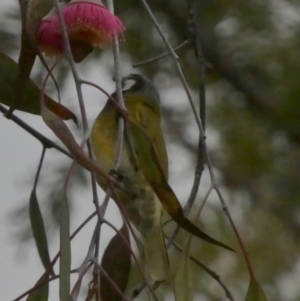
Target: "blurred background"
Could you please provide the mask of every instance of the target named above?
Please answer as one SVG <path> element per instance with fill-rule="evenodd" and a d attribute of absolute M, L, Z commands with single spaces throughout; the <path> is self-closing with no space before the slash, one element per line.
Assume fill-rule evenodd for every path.
<path fill-rule="evenodd" d="M 206 76 L 207 110 L 207 143 L 218 182 L 234 220 L 247 248 L 258 280 L 262 285 L 269 300 L 295 301 L 300 299 L 300 264 L 299 260 L 300 212 L 300 1 L 284 0 L 213 0 L 209 1 L 196 1 L 196 14 L 204 56 L 210 66 Z M 139 0 L 115 0 L 115 12 L 126 24 L 125 40 L 121 42 L 122 75 L 126 75 L 134 71 L 144 73 L 153 79 L 161 94 L 163 114 L 163 124 L 169 156 L 170 174 L 170 184 L 184 206 L 192 186 L 197 155 L 198 135 L 197 127 L 177 72 L 171 59 L 166 58 L 134 70 L 132 64 L 161 54 L 166 48 Z M 1 245 L 0 300 L 11 300 L 32 286 L 43 272 L 32 237 L 28 214 L 28 201 L 42 149 L 41 144 L 19 127 L 0 115 L 0 196 L 1 200 L 0 233 Z M 56 194 L 61 186 L 71 162 L 67 157 L 50 149 L 46 155 L 38 190 L 38 196 L 46 221 L 51 257 L 59 250 L 57 214 L 60 204 Z M 249 278 L 243 259 L 239 252 L 233 254 L 195 240 L 192 247 L 192 254 L 220 275 L 237 300 L 244 300 Z M 152 0 L 150 5 L 173 46 L 177 46 L 185 40 L 188 13 L 185 1 L 176 0 Z M 94 209 L 88 173 L 78 167 L 72 178 L 69 194 L 71 213 L 71 226 L 73 231 Z M 17 60 L 20 43 L 20 19 L 17 1 L 3 1 L 0 17 L 0 51 Z M 110 92 L 114 91 L 112 50 L 95 51 L 83 62 L 77 65 L 80 75 Z M 216 195 L 212 193 L 201 216 L 201 226 L 207 232 L 238 250 L 238 246 Z M 202 270 L 193 265 L 193 287 L 198 300 L 205 301 L 226 300 L 223 289 Z M 177 52 L 182 67 L 191 89 L 195 105 L 198 106 L 199 69 L 192 49 L 187 46 Z M 66 63 L 62 63 L 54 73 L 60 85 L 63 103 L 79 116 L 79 111 L 74 83 Z M 85 86 L 84 95 L 90 126 L 106 100 L 97 90 Z M 91 223 L 73 243 L 72 266 L 77 267 L 84 258 L 93 229 Z M 17 116 L 51 139 L 57 140 L 39 117 L 16 111 Z M 206 167 L 195 207 L 200 204 L 210 185 Z M 31 77 L 39 84 L 46 73 L 37 61 Z M 107 217 L 116 225 L 120 227 L 120 219 L 115 206 L 111 203 Z M 103 248 L 113 232 L 105 226 L 103 233 Z M 82 131 L 69 122 L 69 126 L 78 139 L 82 139 Z M 53 85 L 50 81 L 46 91 L 56 100 L 57 94 Z M 50 300 L 56 300 L 55 291 L 57 284 L 51 284 Z M 178 242 L 184 245 L 186 237 L 182 230 Z M 178 254 L 173 248 L 170 254 L 175 263 Z M 105 195 L 99 189 L 100 199 Z"/>

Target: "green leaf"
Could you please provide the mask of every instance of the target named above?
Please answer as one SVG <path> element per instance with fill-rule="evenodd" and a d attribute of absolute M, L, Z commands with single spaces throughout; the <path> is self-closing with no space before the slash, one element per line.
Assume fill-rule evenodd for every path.
<path fill-rule="evenodd" d="M 134 149 L 145 177 L 152 187 L 164 208 L 167 211 L 177 224 L 190 233 L 208 242 L 222 247 L 233 252 L 233 249 L 209 236 L 201 230 L 184 216 L 181 205 L 172 189 L 169 185 L 166 178 L 150 139 L 144 129 L 134 122 L 130 121 L 129 124 L 132 136 Z"/>
<path fill-rule="evenodd" d="M 45 227 L 43 219 L 38 202 L 36 195 L 36 193 L 35 188 L 34 188 L 31 193 L 29 205 L 29 210 L 30 220 L 34 238 L 35 240 L 39 255 L 43 264 L 44 268 L 47 269 L 50 264 L 50 259 L 46 234 Z"/>
<path fill-rule="evenodd" d="M 39 88 L 35 85 L 33 81 L 29 78 L 23 83 L 23 93 L 20 94 L 20 87 L 22 84 L 20 83 L 19 72 L 18 66 L 16 62 L 6 55 L 0 52 L 0 102 L 8 106 L 16 106 L 15 108 L 19 110 L 33 114 L 40 115 L 41 108 L 40 107 L 40 98 L 41 92 Z M 76 117 L 72 112 L 62 105 L 58 103 L 49 97 L 45 94 L 44 96 L 45 104 L 50 110 L 64 120 L 72 119 L 76 124 L 77 120 Z"/>
<path fill-rule="evenodd" d="M 245 301 L 268 301 L 260 285 L 254 277 L 251 277 L 247 293 Z"/>
<path fill-rule="evenodd" d="M 8 106 L 10 106 L 16 103 L 18 104 L 16 108 L 19 110 L 27 112 L 34 114 L 40 114 L 40 92 L 37 86 L 29 79 L 27 81 L 23 97 L 20 96 L 18 86 L 18 66 L 16 62 L 9 57 L 2 53 L 0 53 L 0 102 Z M 22 98 L 22 102 L 19 102 L 20 98 Z"/>
<path fill-rule="evenodd" d="M 59 268 L 60 274 L 59 289 L 60 301 L 67 301 L 69 297 L 70 291 L 70 281 L 71 259 L 71 253 L 70 230 L 70 223 L 69 210 L 68 201 L 65 194 L 62 198 L 61 210 L 60 235 L 60 253 L 61 251 L 60 260 L 60 264 Z"/>
<path fill-rule="evenodd" d="M 28 296 L 26 300 L 27 301 L 46 301 L 48 300 L 49 290 L 49 282 L 48 282 L 41 286 L 40 286 L 32 291 Z M 42 275 L 42 276 L 37 282 L 35 286 L 36 286 L 43 282 L 48 280 L 48 276 Z"/>
<path fill-rule="evenodd" d="M 19 1 L 20 10 L 21 16 L 22 29 L 21 40 L 21 46 L 19 58 L 18 63 L 19 66 L 18 71 L 18 80 L 20 84 L 19 89 L 20 94 L 23 95 L 23 89 L 25 88 L 27 79 L 30 77 L 30 74 L 34 64 L 37 53 L 37 51 L 32 42 L 34 38 L 28 33 L 27 28 L 27 16 L 28 4 L 29 0 Z M 23 100 L 19 99 L 14 103 L 15 107 L 16 105 Z"/>
<path fill-rule="evenodd" d="M 111 240 L 106 249 L 102 258 L 101 265 L 102 267 L 107 273 L 123 293 L 125 290 L 128 282 L 130 270 L 131 260 L 131 254 L 128 246 L 120 235 L 117 233 Z M 123 300 L 121 296 L 114 289 L 106 278 L 101 274 L 100 277 L 100 293 L 102 301 L 119 301 Z M 128 243 L 130 244 L 129 232 L 127 227 L 124 223 L 120 230 L 121 234 L 125 237 Z"/>
<path fill-rule="evenodd" d="M 177 269 L 175 275 L 174 283 L 175 297 L 176 301 L 192 301 L 192 293 L 191 280 L 190 265 L 189 256 L 187 248 L 181 253 L 180 258 Z"/>

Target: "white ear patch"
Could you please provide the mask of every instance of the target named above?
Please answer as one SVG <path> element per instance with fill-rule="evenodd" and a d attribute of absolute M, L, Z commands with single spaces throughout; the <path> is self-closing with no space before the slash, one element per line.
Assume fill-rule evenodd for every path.
<path fill-rule="evenodd" d="M 122 85 L 122 89 L 123 91 L 127 91 L 131 89 L 136 82 L 135 80 L 131 79 L 125 79 L 124 81 L 123 79 Z"/>

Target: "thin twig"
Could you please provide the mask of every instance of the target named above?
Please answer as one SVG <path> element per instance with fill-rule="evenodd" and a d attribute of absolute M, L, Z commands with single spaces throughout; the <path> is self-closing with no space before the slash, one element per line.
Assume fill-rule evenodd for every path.
<path fill-rule="evenodd" d="M 82 119 L 84 135 L 83 141 L 87 142 L 88 153 L 90 158 L 93 159 L 93 154 L 90 142 L 88 137 L 89 133 L 88 122 L 84 102 L 82 90 L 82 82 L 80 77 L 75 66 L 75 63 L 72 54 L 67 32 L 65 24 L 59 4 L 58 0 L 53 0 L 60 25 L 60 31 L 61 29 L 64 45 L 64 49 L 66 57 L 69 63 L 74 80 L 77 93 L 78 97 L 79 105 Z M 97 192 L 96 189 L 93 189 L 93 194 L 94 200 L 98 200 Z M 92 171 L 91 176 L 92 185 L 95 187 L 95 178 Z"/>
<path fill-rule="evenodd" d="M 189 258 L 194 262 L 200 267 L 208 273 L 214 280 L 218 282 L 225 292 L 226 296 L 229 300 L 234 301 L 233 295 L 232 294 L 227 287 L 223 282 L 218 274 L 200 262 L 197 258 L 192 255 L 189 254 Z M 180 246 L 180 245 L 175 242 L 173 242 L 172 245 L 182 252 L 185 250 Z"/>
<path fill-rule="evenodd" d="M 188 38 L 194 50 L 195 55 L 198 63 L 198 68 L 199 90 L 199 113 L 204 134 L 205 133 L 206 121 L 206 104 L 205 81 L 205 60 L 202 51 L 200 40 L 200 36 L 197 27 L 195 15 L 194 10 L 194 0 L 189 0 L 187 1 L 189 17 L 188 24 Z M 198 148 L 197 161 L 195 169 L 194 181 L 190 195 L 187 203 L 184 208 L 184 211 L 188 214 L 192 207 L 195 201 L 199 188 L 202 176 L 204 170 L 205 156 L 204 144 L 205 136 L 200 133 L 199 135 Z"/>
<path fill-rule="evenodd" d="M 114 37 L 114 60 L 115 72 L 116 84 L 117 98 L 118 104 L 122 109 L 126 109 L 125 108 L 123 97 L 121 84 L 119 52 L 119 48 L 118 41 L 117 37 Z M 110 188 L 108 188 L 105 199 L 104 203 L 105 205 L 102 213 L 100 208 L 98 200 L 94 200 L 96 208 L 98 215 L 98 220 L 102 222 L 99 225 L 95 230 L 95 234 L 94 239 L 93 251 L 96 257 L 95 259 L 98 264 L 98 260 L 100 245 L 100 239 L 101 227 L 105 212 L 107 202 L 108 202 L 112 192 Z M 118 137 L 116 145 L 115 156 L 114 163 L 112 169 L 117 170 L 121 161 L 121 157 L 123 145 L 124 121 L 124 119 L 120 116 L 118 126 Z M 108 3 L 108 7 L 111 12 L 114 13 L 114 8 L 113 1 L 111 0 Z M 93 191 L 96 192 L 96 183 L 94 173 L 92 175 Z M 97 275 L 97 270 L 98 270 L 96 265 L 94 265 L 94 275 Z M 104 90 L 97 86 L 95 87 L 99 88 L 103 93 L 108 94 Z M 85 81 L 81 81 L 81 83 L 92 84 Z M 88 146 L 90 143 L 88 140 Z M 109 99 L 111 97 L 108 95 Z"/>
<path fill-rule="evenodd" d="M 114 76 L 116 84 L 116 90 L 117 100 L 119 104 L 122 109 L 126 110 L 126 109 L 123 97 L 122 88 L 122 83 L 120 65 L 120 56 L 119 45 L 117 37 L 115 35 L 114 40 L 113 48 L 114 58 Z M 115 156 L 113 165 L 113 169 L 117 170 L 118 169 L 121 162 L 121 158 L 123 147 L 124 133 L 125 123 L 123 117 L 119 117 L 118 122 L 118 136 L 116 145 Z M 108 0 L 107 2 L 109 10 L 113 13 L 114 13 L 114 5 L 113 0 Z"/>
<path fill-rule="evenodd" d="M 31 203 L 32 195 L 36 193 L 36 192 L 38 181 L 40 177 L 40 173 L 42 169 L 42 166 L 44 162 L 46 152 L 46 148 L 43 146 L 42 152 L 38 166 L 38 169 L 37 169 L 35 178 L 34 183 L 31 194 L 29 205 L 29 207 L 31 207 Z M 47 260 L 43 260 L 43 256 L 39 256 L 41 257 L 41 260 L 45 269 L 47 269 L 47 266 L 50 261 L 50 257 L 48 247 L 46 242 L 46 254 Z M 34 225 L 32 222 L 32 218 L 30 218 L 31 226 L 33 230 L 34 233 L 36 229 L 34 231 Z M 40 211 L 40 207 L 38 202 L 36 199 L 36 206 L 37 206 L 39 211 Z M 36 241 L 39 254 L 41 255 L 40 253 L 41 251 L 38 245 L 37 241 Z M 54 270 L 51 271 L 51 276 L 55 276 Z M 44 229 L 40 231 L 43 232 L 46 230 Z M 37 239 L 35 235 L 34 236 L 35 240 Z M 47 239 L 46 237 L 46 241 L 47 243 Z M 44 233 L 45 235 L 47 234 L 45 233 Z"/>
<path fill-rule="evenodd" d="M 170 52 L 168 51 L 160 55 L 153 58 L 148 59 L 142 62 L 131 65 L 134 67 L 132 68 L 135 68 L 151 63 L 161 59 L 170 55 Z M 189 44 L 189 41 L 187 39 L 180 44 L 174 48 L 173 47 L 174 51 L 175 51 L 179 50 L 188 44 Z"/>
<path fill-rule="evenodd" d="M 34 137 L 41 142 L 44 147 L 49 148 L 54 148 L 58 150 L 60 152 L 72 159 L 74 158 L 71 154 L 51 140 L 40 133 L 23 121 L 18 117 L 16 115 L 12 114 L 9 119 L 10 119 Z M 0 111 L 5 114 L 7 114 L 9 110 L 5 108 L 1 103 L 0 106 Z"/>
<path fill-rule="evenodd" d="M 205 108 L 206 104 L 205 95 L 205 60 L 202 52 L 199 34 L 195 18 L 194 7 L 193 8 L 194 2 L 193 0 L 189 0 L 188 3 L 189 17 L 190 15 L 189 26 L 189 32 L 190 38 L 193 42 L 195 54 L 197 58 L 199 65 L 200 69 L 199 76 L 199 91 L 200 111 L 200 115 L 203 127 L 203 130 L 205 130 Z M 200 134 L 199 147 L 199 151 L 202 150 L 205 152 L 201 154 L 206 156 L 207 163 L 211 180 L 211 184 L 213 188 L 216 192 L 221 203 L 224 211 L 235 234 L 243 254 L 250 276 L 254 278 L 254 272 L 251 265 L 249 258 L 242 240 L 233 220 L 224 200 L 223 196 L 217 184 L 211 162 L 210 156 L 207 147 L 205 139 L 201 139 L 201 132 Z"/>
<path fill-rule="evenodd" d="M 148 14 L 155 26 L 162 38 L 169 51 L 172 58 L 174 62 L 176 68 L 178 72 L 182 83 L 189 100 L 195 119 L 201 135 L 204 136 L 204 133 L 200 118 L 199 117 L 192 98 L 188 85 L 181 68 L 178 57 L 172 47 L 166 36 L 163 32 L 158 22 L 147 3 L 146 0 L 140 0 L 145 8 Z"/>
<path fill-rule="evenodd" d="M 211 185 L 204 198 L 196 216 L 195 221 L 199 220 L 200 219 L 200 215 L 210 195 L 213 190 L 213 185 Z M 191 248 L 193 237 L 193 236 L 191 233 L 188 237 L 188 239 L 185 248 L 185 252 L 188 253 L 189 253 Z"/>
<path fill-rule="evenodd" d="M 18 301 L 22 299 L 28 295 L 33 291 L 41 287 L 50 282 L 59 278 L 60 278 L 60 274 L 58 274 L 53 277 L 44 281 L 40 282 L 30 289 L 25 292 L 21 295 L 12 301 Z M 76 270 L 71 270 L 70 273 L 71 274 L 77 273 Z"/>
<path fill-rule="evenodd" d="M 73 301 L 77 300 L 78 295 L 81 287 L 83 277 L 87 272 L 90 267 L 90 262 L 94 257 L 94 251 L 97 239 L 97 235 L 98 235 L 101 222 L 101 220 L 98 220 L 95 227 L 86 256 L 79 268 L 75 269 L 78 273 L 78 278 L 73 287 L 72 291 L 70 295 L 70 300 L 74 300 Z"/>
<path fill-rule="evenodd" d="M 188 98 L 191 107 L 197 124 L 199 129 L 200 135 L 199 142 L 200 140 L 202 144 L 205 139 L 205 134 L 201 119 L 200 119 L 195 107 L 194 103 L 185 78 L 182 71 L 181 67 L 179 63 L 178 57 L 169 42 L 167 38 L 163 32 L 155 17 L 150 8 L 145 0 L 140 0 L 144 6 L 154 24 L 166 45 L 173 60 L 176 68 L 178 72 Z M 199 186 L 202 173 L 201 168 L 201 160 L 198 160 L 200 164 L 197 164 L 195 173 L 195 177 L 193 187 L 188 201 L 189 207 L 194 201 L 198 191 Z M 178 233 L 180 229 L 177 225 L 167 244 L 168 246 L 171 244 L 172 240 L 174 240 Z M 188 207 L 186 207 L 186 212 L 188 211 Z M 200 154 L 198 158 L 201 158 Z"/>
<path fill-rule="evenodd" d="M 57 0 L 53 0 L 55 3 L 56 12 L 58 16 L 62 33 L 64 44 L 65 54 L 68 60 L 73 76 L 75 82 L 81 114 L 83 126 L 84 136 L 81 147 L 85 147 L 84 146 L 86 140 L 87 145 L 89 158 L 93 160 L 93 154 L 90 140 L 88 136 L 89 134 L 88 124 L 86 112 L 83 98 L 82 89 L 82 81 L 75 67 L 75 63 L 72 55 L 67 33 L 62 14 Z M 91 178 L 93 197 L 93 201 L 95 205 L 99 220 L 101 218 L 100 209 L 97 191 L 96 182 L 95 172 L 91 171 Z M 99 243 L 100 239 L 97 239 L 98 244 Z"/>
<path fill-rule="evenodd" d="M 224 199 L 222 194 L 217 184 L 211 162 L 210 156 L 206 146 L 205 144 L 205 153 L 207 160 L 209 172 L 211 178 L 211 182 L 213 186 L 214 190 L 215 190 L 222 205 L 223 210 L 233 230 L 238 241 L 240 247 L 242 251 L 250 276 L 250 277 L 254 278 L 254 272 L 247 252 L 245 248 L 244 244 L 236 226 L 226 205 L 225 199 Z"/>
<path fill-rule="evenodd" d="M 64 46 L 64 50 L 65 56 L 68 61 L 75 83 L 76 90 L 77 92 L 80 109 L 82 120 L 83 125 L 84 137 L 86 139 L 88 135 L 88 123 L 85 108 L 82 91 L 81 86 L 81 79 L 79 75 L 75 66 L 75 63 L 73 58 L 66 28 L 58 0 L 53 0 L 54 5 L 59 22 L 60 26 L 60 30 L 62 35 Z"/>
<path fill-rule="evenodd" d="M 100 273 L 104 275 L 104 276 L 110 284 L 119 295 L 122 299 L 120 300 L 130 301 L 124 294 L 111 278 L 107 273 L 101 266 L 97 261 L 98 260 L 94 260 L 96 259 L 92 260 L 93 264 L 100 270 Z"/>
<path fill-rule="evenodd" d="M 35 178 L 33 188 L 34 191 L 36 189 L 40 174 L 43 162 L 44 162 L 45 155 L 46 151 L 46 147 L 44 145 L 42 151 L 42 152 L 39 163 Z"/>
<path fill-rule="evenodd" d="M 144 272 L 138 260 L 129 243 L 121 232 L 111 223 L 107 220 L 102 221 L 112 228 L 115 232 L 119 234 L 126 245 L 134 260 L 143 278 L 146 279 Z M 147 286 L 151 294 L 154 298 L 155 301 L 157 301 L 157 298 L 154 291 L 153 290 L 152 286 L 147 282 L 145 280 L 145 286 Z M 129 220 L 126 220 L 128 226 L 134 238 L 137 239 L 130 223 Z M 118 207 L 121 209 L 122 214 L 124 218 L 128 218 L 126 215 L 128 214 L 123 212 L 122 211 L 125 209 Z"/>
<path fill-rule="evenodd" d="M 66 222 L 66 218 L 68 222 L 67 226 L 68 233 L 70 230 L 69 220 L 68 199 L 67 195 L 68 185 L 69 183 L 71 178 L 72 172 L 74 168 L 76 162 L 77 161 L 73 160 L 66 174 L 65 179 L 63 185 L 63 190 L 65 206 L 67 206 L 67 217 L 63 217 L 65 219 L 60 221 L 62 222 Z M 41 93 L 41 105 L 42 111 L 45 106 L 44 97 L 44 92 L 47 81 L 49 77 L 50 73 L 47 73 L 47 74 L 42 84 Z M 60 227 L 60 245 L 62 242 L 62 227 Z M 60 280 L 59 286 L 60 284 L 60 296 L 62 299 L 61 294 L 61 286 L 62 282 Z M 80 148 L 82 149 L 85 143 L 84 144 L 84 140 L 81 144 L 82 144 Z M 71 256 L 71 250 L 69 245 L 69 256 Z M 60 261 L 60 271 L 62 267 Z M 56 62 L 53 67 L 54 68 L 57 62 Z M 70 263 L 70 268 L 71 266 L 71 261 Z M 75 293 L 77 292 L 76 290 Z"/>
<path fill-rule="evenodd" d="M 70 300 L 77 300 L 78 296 L 80 291 L 81 285 L 83 278 L 92 266 L 92 265 L 90 262 L 81 272 L 78 276 L 78 279 L 74 285 L 70 295 Z"/>
<path fill-rule="evenodd" d="M 25 297 L 26 296 L 34 290 L 40 287 L 45 284 L 49 281 L 51 281 L 59 277 L 59 275 L 56 275 L 55 277 L 40 283 L 39 285 L 35 286 L 28 290 L 24 293 L 12 301 L 18 301 Z M 73 233 L 70 237 L 70 240 L 72 240 L 81 230 L 92 218 L 96 216 L 96 212 L 94 212 L 83 221 Z M 50 266 L 47 269 L 43 275 L 46 277 L 48 275 L 49 275 L 53 268 L 60 255 L 60 250 L 55 256 L 51 262 Z M 74 271 L 70 271 L 74 273 L 78 271 L 75 270 Z"/>
<path fill-rule="evenodd" d="M 103 93 L 103 94 L 107 96 L 110 101 L 112 102 L 115 107 L 115 108 L 122 117 L 126 120 L 128 119 L 127 113 L 126 110 L 123 109 L 115 98 L 102 88 L 98 85 L 89 81 L 85 80 L 81 80 L 82 84 L 90 85 L 91 86 L 97 89 Z"/>

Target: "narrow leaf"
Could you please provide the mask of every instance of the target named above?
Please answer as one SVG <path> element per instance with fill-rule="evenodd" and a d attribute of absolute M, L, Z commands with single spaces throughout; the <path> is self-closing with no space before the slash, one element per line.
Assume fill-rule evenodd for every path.
<path fill-rule="evenodd" d="M 64 120 L 73 120 L 76 125 L 78 125 L 77 116 L 64 106 L 63 105 L 48 98 L 45 98 L 45 104 L 49 110 Z"/>
<path fill-rule="evenodd" d="M 26 81 L 21 84 L 19 77 L 19 71 L 17 63 L 5 54 L 0 53 L 0 102 L 8 106 L 14 106 L 16 103 L 16 109 L 33 114 L 40 115 L 41 108 L 40 107 L 40 97 L 41 91 L 34 83 L 29 77 Z M 46 95 L 44 95 L 45 103 L 47 107 L 64 120 L 72 119 L 76 124 L 76 116 L 69 110 Z M 21 95 L 20 91 L 20 86 L 24 84 L 23 92 Z"/>
<path fill-rule="evenodd" d="M 121 236 L 117 233 L 111 240 L 106 249 L 102 258 L 101 265 L 102 267 L 123 293 L 125 290 L 128 282 L 130 270 L 131 260 L 131 256 L 130 251 L 128 247 Z M 100 278 L 100 293 L 102 301 L 121 301 L 122 297 L 117 293 L 106 278 L 101 273 Z M 121 234 L 125 237 L 128 243 L 130 243 L 129 234 L 127 227 L 124 223 L 120 230 Z"/>
<path fill-rule="evenodd" d="M 32 191 L 30 196 L 29 209 L 30 220 L 34 238 L 35 240 L 39 255 L 43 264 L 44 268 L 47 269 L 50 264 L 50 259 L 46 234 L 45 227 L 43 219 L 38 202 L 36 195 L 35 187 Z"/>
<path fill-rule="evenodd" d="M 49 289 L 49 282 L 48 282 L 41 286 L 40 286 L 32 291 L 31 292 L 28 296 L 26 300 L 27 301 L 48 301 Z M 37 282 L 35 286 L 38 286 L 39 284 L 48 280 L 48 276 L 42 275 L 42 276 Z"/>
<path fill-rule="evenodd" d="M 68 201 L 65 195 L 62 198 L 61 210 L 60 235 L 60 249 L 61 253 L 60 260 L 60 264 L 59 268 L 60 274 L 59 289 L 60 301 L 67 301 L 69 297 L 70 291 L 70 281 L 71 259 L 71 254 L 70 231 L 70 223 L 69 210 Z"/>
<path fill-rule="evenodd" d="M 130 128 L 132 135 L 134 147 L 138 160 L 138 161 L 147 180 L 150 184 L 155 192 L 166 211 L 167 211 L 177 224 L 190 233 L 208 242 L 222 247 L 231 251 L 233 251 L 233 249 L 209 236 L 201 230 L 186 218 L 185 219 L 181 205 L 172 189 L 168 183 L 151 142 L 147 134 L 142 127 L 133 122 L 129 122 Z"/>
<path fill-rule="evenodd" d="M 260 285 L 254 277 L 251 277 L 247 293 L 245 301 L 268 301 L 263 290 L 262 289 Z"/>
<path fill-rule="evenodd" d="M 19 66 L 19 81 L 21 90 L 23 90 L 26 84 L 26 80 L 29 78 L 37 53 L 36 49 L 32 43 L 32 38 L 29 34 L 27 30 L 27 16 L 28 0 L 24 1 L 19 1 L 20 8 L 21 14 L 22 29 L 21 40 L 21 47 L 18 64 Z M 19 101 L 13 104 L 17 107 L 21 99 L 17 99 Z"/>
<path fill-rule="evenodd" d="M 186 248 L 180 255 L 180 259 L 178 265 L 175 275 L 174 283 L 175 297 L 176 301 L 192 301 L 192 292 L 191 281 L 190 266 L 188 250 Z"/>

